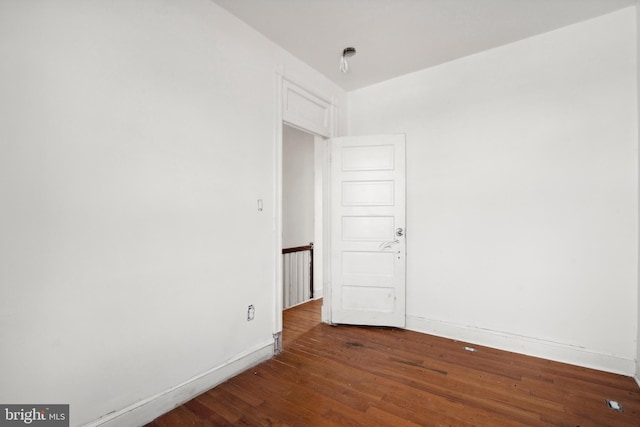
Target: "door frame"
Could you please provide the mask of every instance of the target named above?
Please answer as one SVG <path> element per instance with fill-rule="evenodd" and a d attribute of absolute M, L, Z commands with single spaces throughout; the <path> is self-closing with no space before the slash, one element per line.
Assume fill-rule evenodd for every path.
<path fill-rule="evenodd" d="M 330 277 L 329 252 L 329 216 L 330 212 L 328 180 L 329 176 L 329 148 L 328 139 L 337 135 L 337 103 L 335 98 L 322 93 L 285 74 L 281 66 L 275 73 L 276 109 L 273 158 L 274 176 L 273 214 L 274 240 L 274 282 L 273 287 L 274 303 L 273 322 L 274 352 L 281 352 L 281 344 L 283 301 L 282 241 L 283 219 L 282 208 L 283 186 L 283 124 L 291 126 L 314 136 L 314 283 L 322 284 L 323 297 L 329 297 L 330 287 L 327 281 Z M 323 304 L 321 321 L 331 323 L 330 304 Z"/>

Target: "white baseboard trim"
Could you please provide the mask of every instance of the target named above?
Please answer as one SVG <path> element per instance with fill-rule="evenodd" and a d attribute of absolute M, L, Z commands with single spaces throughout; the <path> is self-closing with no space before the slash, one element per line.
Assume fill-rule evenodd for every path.
<path fill-rule="evenodd" d="M 411 316 L 407 316 L 407 329 L 428 334 L 475 344 L 546 359 L 633 377 L 635 370 L 635 361 L 617 356 L 594 352 L 580 347 L 501 332 Z"/>
<path fill-rule="evenodd" d="M 322 293 L 321 289 L 319 296 L 314 290 L 314 297 L 311 299 L 305 300 L 296 304 L 294 304 L 290 306 L 283 309 L 284 310 L 288 310 L 305 304 L 312 301 L 318 300 L 323 298 Z"/>
<path fill-rule="evenodd" d="M 272 357 L 275 343 L 271 340 L 253 349 L 238 355 L 227 362 L 194 377 L 176 386 L 172 387 L 144 400 L 135 403 L 121 410 L 106 415 L 85 425 L 85 427 L 108 427 L 131 426 L 141 426 L 152 421 L 156 418 L 234 376 Z"/>

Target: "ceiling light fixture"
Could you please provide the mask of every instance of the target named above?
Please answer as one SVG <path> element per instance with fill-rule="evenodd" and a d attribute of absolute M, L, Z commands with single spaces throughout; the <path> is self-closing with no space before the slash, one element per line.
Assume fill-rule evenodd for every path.
<path fill-rule="evenodd" d="M 353 47 L 348 47 L 344 49 L 341 57 L 340 64 L 339 68 L 342 73 L 347 74 L 349 71 L 349 65 L 347 59 L 348 58 L 354 56 L 356 53 L 356 49 Z"/>

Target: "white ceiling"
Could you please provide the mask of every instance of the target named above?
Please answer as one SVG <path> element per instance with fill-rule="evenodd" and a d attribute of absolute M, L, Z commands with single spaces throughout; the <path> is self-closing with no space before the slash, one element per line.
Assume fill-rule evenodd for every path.
<path fill-rule="evenodd" d="M 556 29 L 636 4 L 636 0 L 212 0 L 345 89 L 352 90 Z M 356 47 L 358 53 L 349 61 L 351 72 L 346 76 L 338 68 L 342 50 L 348 46 Z"/>

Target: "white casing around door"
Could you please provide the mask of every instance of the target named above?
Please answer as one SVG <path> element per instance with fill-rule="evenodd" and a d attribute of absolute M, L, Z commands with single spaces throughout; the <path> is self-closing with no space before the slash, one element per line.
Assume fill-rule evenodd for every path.
<path fill-rule="evenodd" d="M 330 292 L 331 322 L 337 324 L 348 324 L 405 327 L 406 254 L 405 207 L 405 135 L 375 135 L 373 136 L 331 138 L 331 216 L 330 220 L 331 250 L 331 269 Z"/>

